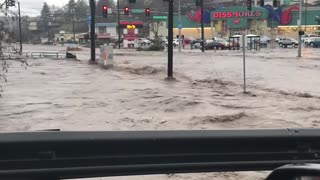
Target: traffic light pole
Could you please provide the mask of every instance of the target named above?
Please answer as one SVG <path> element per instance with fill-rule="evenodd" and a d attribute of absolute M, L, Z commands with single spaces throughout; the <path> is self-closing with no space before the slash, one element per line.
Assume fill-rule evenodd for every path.
<path fill-rule="evenodd" d="M 201 41 L 202 46 L 201 47 L 203 53 L 205 51 L 204 46 L 204 27 L 203 16 L 204 18 L 203 13 L 203 0 L 200 0 L 201 5 L 200 3 L 201 9 L 201 35 L 202 43 Z"/>
<path fill-rule="evenodd" d="M 179 0 L 179 21 L 178 25 L 179 27 L 178 26 L 179 32 L 179 52 L 181 52 L 181 25 L 182 27 L 181 22 L 181 0 Z"/>
<path fill-rule="evenodd" d="M 91 57 L 90 61 L 93 62 L 95 61 L 95 0 L 90 0 L 91 17 L 91 24 L 90 31 L 91 47 Z"/>
<path fill-rule="evenodd" d="M 299 0 L 299 15 L 298 26 L 299 32 L 302 31 L 301 25 L 302 23 L 301 24 L 302 18 L 302 0 Z M 301 53 L 302 43 L 300 32 L 299 34 L 298 41 L 298 56 L 296 57 L 301 57 Z"/>
<path fill-rule="evenodd" d="M 168 69 L 167 71 L 168 75 L 167 80 L 171 80 L 175 79 L 173 77 L 173 14 L 174 0 L 169 0 L 169 9 L 168 26 Z"/>
<path fill-rule="evenodd" d="M 120 27 L 120 0 L 117 0 L 117 14 L 118 18 L 117 16 L 118 20 L 118 49 L 120 49 L 120 45 L 121 37 L 120 32 L 121 34 Z"/>
<path fill-rule="evenodd" d="M 20 55 L 22 55 L 22 38 L 21 23 L 21 14 L 20 7 L 20 3 L 18 0 L 18 9 L 19 23 L 19 35 L 20 49 Z"/>
<path fill-rule="evenodd" d="M 75 10 L 73 7 L 73 16 L 72 20 L 73 34 L 73 38 L 74 44 L 76 42 L 75 33 Z"/>

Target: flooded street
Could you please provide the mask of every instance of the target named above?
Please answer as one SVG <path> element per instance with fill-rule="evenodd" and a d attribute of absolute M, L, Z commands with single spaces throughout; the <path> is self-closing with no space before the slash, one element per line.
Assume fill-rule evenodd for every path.
<path fill-rule="evenodd" d="M 264 58 L 249 52 L 247 60 L 248 94 L 242 94 L 242 58 L 235 53 L 231 56 L 217 52 L 207 52 L 203 54 L 193 51 L 186 51 L 181 54 L 175 53 L 175 76 L 177 81 L 171 82 L 165 81 L 166 73 L 166 52 L 141 52 L 129 51 L 123 52 L 115 49 L 115 67 L 111 70 L 88 64 L 89 52 L 84 50 L 77 53 L 81 61 L 42 59 L 29 59 L 26 70 L 19 62 L 11 62 L 8 74 L 8 82 L 3 84 L 2 98 L 0 100 L 0 128 L 1 132 L 10 131 L 32 131 L 44 129 L 49 129 L 97 131 L 122 130 L 164 130 L 181 129 L 185 130 L 206 129 L 265 128 L 319 127 L 320 107 L 320 61 L 315 59 L 285 59 L 275 56 L 271 58 Z M 151 176 L 150 178 L 175 179 L 229 179 L 247 179 L 248 173 L 204 173 L 195 175 L 172 175 Z M 249 174 L 254 179 L 265 177 L 265 173 L 258 172 Z M 260 56 L 266 56 L 269 52 L 261 52 Z M 289 49 L 287 53 L 294 53 Z M 316 54 L 317 50 L 311 51 Z"/>

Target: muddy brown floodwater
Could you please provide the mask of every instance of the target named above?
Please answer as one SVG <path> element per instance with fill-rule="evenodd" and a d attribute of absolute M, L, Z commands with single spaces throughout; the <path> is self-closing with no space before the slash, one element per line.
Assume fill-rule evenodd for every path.
<path fill-rule="evenodd" d="M 163 53 L 124 55 L 115 56 L 115 69 L 107 70 L 94 65 L 88 65 L 87 60 L 88 52 L 80 52 L 83 61 L 75 61 L 40 59 L 28 59 L 29 66 L 25 69 L 17 62 L 12 62 L 8 75 L 8 82 L 3 85 L 2 97 L 0 101 L 0 128 L 1 132 L 10 131 L 31 131 L 44 129 L 57 128 L 63 130 L 100 130 L 104 131 L 115 130 L 194 130 L 199 129 L 208 130 L 213 129 L 266 128 L 319 127 L 320 119 L 320 93 L 319 86 L 312 87 L 312 80 L 315 85 L 320 84 L 318 79 L 309 79 L 315 77 L 320 77 L 318 71 L 320 63 L 315 60 L 297 61 L 288 59 L 280 60 L 275 59 L 267 60 L 263 58 L 248 58 L 248 89 L 250 93 L 242 94 L 241 58 L 235 57 L 218 56 L 208 52 L 205 56 L 200 53 L 189 52 L 175 57 L 175 69 L 177 81 L 173 82 L 168 82 L 164 80 L 166 76 L 166 58 Z M 205 173 L 193 174 L 103 178 L 104 179 L 174 179 L 261 179 L 266 176 L 266 172 L 249 172 L 235 173 Z M 296 78 L 295 72 L 300 73 L 301 78 Z M 285 76 L 292 73 L 295 78 Z"/>

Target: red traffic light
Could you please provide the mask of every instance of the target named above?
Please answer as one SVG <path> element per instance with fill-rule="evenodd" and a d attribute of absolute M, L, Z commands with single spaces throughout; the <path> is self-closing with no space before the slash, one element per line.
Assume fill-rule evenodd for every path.
<path fill-rule="evenodd" d="M 145 11 L 146 16 L 150 16 L 150 12 L 151 12 L 150 8 L 146 8 Z"/>
<path fill-rule="evenodd" d="M 124 13 L 125 15 L 129 15 L 129 7 L 125 7 L 124 9 Z"/>
<path fill-rule="evenodd" d="M 102 9 L 103 11 L 102 15 L 103 13 L 103 17 L 105 17 L 105 19 L 108 15 L 108 6 L 107 5 L 103 5 Z"/>

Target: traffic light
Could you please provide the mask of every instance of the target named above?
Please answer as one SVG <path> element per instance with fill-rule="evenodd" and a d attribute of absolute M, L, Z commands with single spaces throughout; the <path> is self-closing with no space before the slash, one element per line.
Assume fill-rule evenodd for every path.
<path fill-rule="evenodd" d="M 252 9 L 252 0 L 247 0 L 247 10 L 251 11 Z"/>
<path fill-rule="evenodd" d="M 278 1 L 277 0 L 273 0 L 273 7 L 277 7 L 278 5 Z"/>
<path fill-rule="evenodd" d="M 201 6 L 201 2 L 200 1 L 202 0 L 195 0 L 196 7 L 197 6 Z"/>
<path fill-rule="evenodd" d="M 150 16 L 151 11 L 150 8 L 146 8 L 145 10 L 145 14 L 146 16 Z"/>
<path fill-rule="evenodd" d="M 103 13 L 102 13 L 104 18 L 108 17 L 108 6 L 107 5 L 103 5 L 102 9 Z"/>
<path fill-rule="evenodd" d="M 129 3 L 136 3 L 136 0 L 129 0 Z"/>
<path fill-rule="evenodd" d="M 125 7 L 124 9 L 124 13 L 125 15 L 129 15 L 129 7 Z"/>
<path fill-rule="evenodd" d="M 260 0 L 260 7 L 264 7 L 265 2 L 263 1 L 265 0 Z"/>

